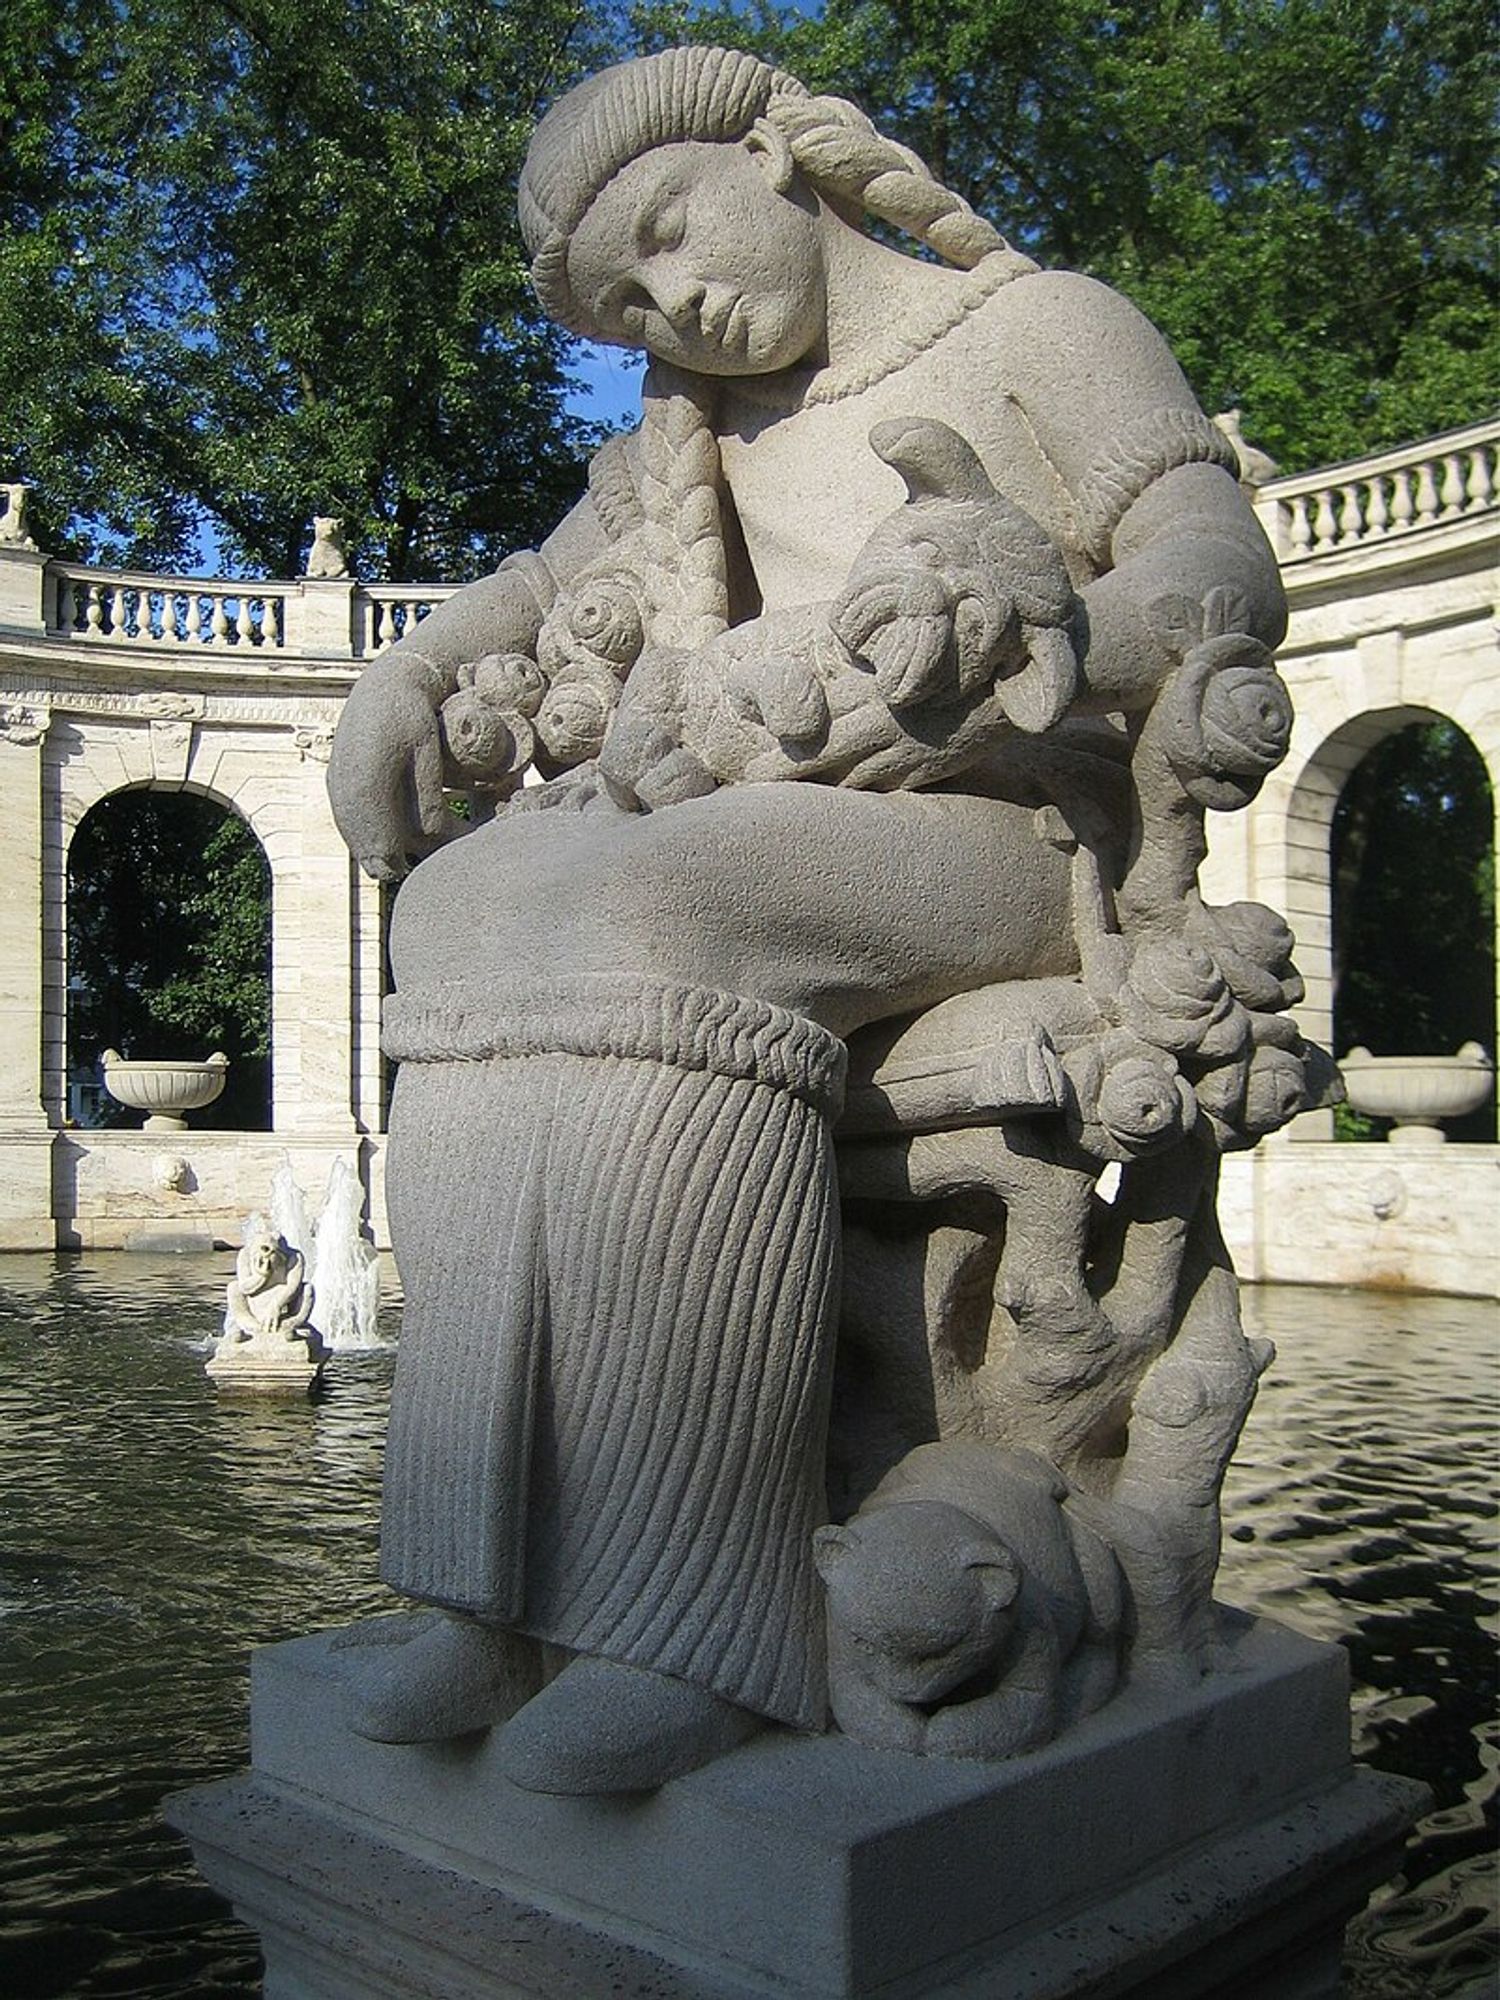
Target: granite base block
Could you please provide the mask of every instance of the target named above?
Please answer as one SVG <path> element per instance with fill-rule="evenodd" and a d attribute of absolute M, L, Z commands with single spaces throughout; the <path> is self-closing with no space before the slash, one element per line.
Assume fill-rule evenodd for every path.
<path fill-rule="evenodd" d="M 382 1746 L 352 1736 L 341 1720 L 334 1633 L 261 1650 L 254 1663 L 251 1774 L 175 1797 L 168 1818 L 190 1839 L 203 1871 L 263 1937 L 272 2000 L 602 1998 L 740 2000 L 772 1994 L 807 1999 L 1065 2000 L 1065 1996 L 1313 2000 L 1336 1991 L 1338 1935 L 1374 1885 L 1394 1869 L 1423 1788 L 1354 1767 L 1349 1755 L 1345 1656 L 1264 1621 L 1233 1621 L 1227 1670 L 1189 1688 L 1136 1684 L 1055 1746 L 996 1766 L 909 1760 L 828 1738 L 773 1732 L 650 1796 L 572 1801 L 520 1792 L 496 1771 L 488 1734 L 427 1746 Z"/>

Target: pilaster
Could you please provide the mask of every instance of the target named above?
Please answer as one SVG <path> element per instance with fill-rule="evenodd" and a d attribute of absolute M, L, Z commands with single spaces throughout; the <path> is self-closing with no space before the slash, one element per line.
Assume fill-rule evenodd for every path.
<path fill-rule="evenodd" d="M 44 1011 L 43 888 L 43 746 L 49 719 L 44 711 L 7 710 L 0 717 L 0 952 L 0 1248 L 51 1248 L 53 1244 L 51 1189 L 51 1134 L 42 1101 L 42 1035 Z"/>

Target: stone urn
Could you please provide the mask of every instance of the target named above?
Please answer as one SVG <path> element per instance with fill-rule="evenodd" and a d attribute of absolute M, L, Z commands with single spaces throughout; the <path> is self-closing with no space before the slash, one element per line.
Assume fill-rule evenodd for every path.
<path fill-rule="evenodd" d="M 1349 1106 L 1364 1115 L 1390 1118 L 1396 1121 L 1388 1142 L 1408 1146 L 1434 1146 L 1446 1142 L 1439 1122 L 1475 1111 L 1487 1100 L 1494 1086 L 1494 1061 L 1477 1042 L 1468 1042 L 1452 1056 L 1423 1055 L 1385 1056 L 1358 1047 L 1342 1058 L 1339 1067 L 1345 1082 Z"/>
<path fill-rule="evenodd" d="M 203 1108 L 217 1099 L 224 1089 L 229 1058 L 220 1051 L 201 1061 L 160 1059 L 125 1060 L 116 1050 L 107 1050 L 102 1058 L 105 1088 L 117 1102 L 148 1114 L 145 1121 L 146 1130 L 179 1132 L 186 1129 L 185 1112 Z"/>

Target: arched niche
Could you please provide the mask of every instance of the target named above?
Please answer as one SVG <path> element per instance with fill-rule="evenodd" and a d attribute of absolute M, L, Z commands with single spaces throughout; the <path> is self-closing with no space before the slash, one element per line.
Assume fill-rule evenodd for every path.
<path fill-rule="evenodd" d="M 1381 1054 L 1449 1054 L 1470 1039 L 1494 1051 L 1496 938 L 1494 905 L 1495 771 L 1481 748 L 1455 718 L 1432 707 L 1401 704 L 1359 713 L 1329 733 L 1303 765 L 1290 792 L 1284 816 L 1288 914 L 1299 937 L 1299 960 L 1309 987 L 1302 1018 L 1308 1033 L 1340 1054 L 1361 1043 Z M 1492 1109 L 1452 1135 L 1493 1139 Z"/>
<path fill-rule="evenodd" d="M 220 1048 L 231 1058 L 224 1094 L 191 1117 L 198 1129 L 269 1130 L 272 1125 L 271 1031 L 272 873 L 269 858 L 244 814 L 202 785 L 155 783 L 122 786 L 96 799 L 71 830 L 65 856 L 66 1075 L 68 1115 L 77 1124 L 137 1123 L 99 1092 L 99 1056 L 109 1046 L 128 1056 L 201 1058 Z"/>

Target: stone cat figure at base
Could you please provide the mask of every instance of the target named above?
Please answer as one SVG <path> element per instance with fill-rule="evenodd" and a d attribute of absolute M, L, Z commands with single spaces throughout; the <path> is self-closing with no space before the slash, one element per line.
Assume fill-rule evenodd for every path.
<path fill-rule="evenodd" d="M 1068 1485 L 1045 1461 L 1030 1453 L 975 1442 L 919 1446 L 888 1475 L 850 1523 L 818 1530 L 814 1554 L 827 1594 L 831 1704 L 841 1731 L 873 1747 L 955 1758 L 998 1759 L 1038 1746 L 1108 1699 L 1117 1684 L 1126 1599 L 1119 1565 L 1103 1538 L 1068 1510 Z"/>

